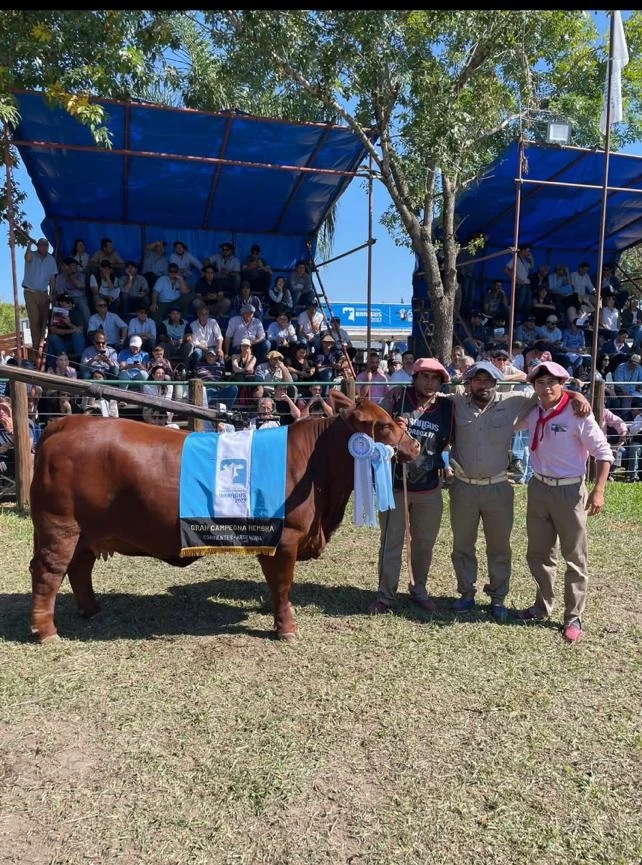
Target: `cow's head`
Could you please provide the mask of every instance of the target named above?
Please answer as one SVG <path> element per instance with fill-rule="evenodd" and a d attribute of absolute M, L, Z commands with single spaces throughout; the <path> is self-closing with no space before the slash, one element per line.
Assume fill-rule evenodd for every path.
<path fill-rule="evenodd" d="M 392 446 L 395 450 L 396 458 L 401 462 L 408 462 L 416 459 L 420 451 L 420 444 L 379 405 L 367 399 L 358 398 L 354 401 L 340 391 L 332 389 L 329 393 L 329 398 L 337 414 L 339 414 L 353 432 L 360 432 L 368 435 L 377 442 Z"/>

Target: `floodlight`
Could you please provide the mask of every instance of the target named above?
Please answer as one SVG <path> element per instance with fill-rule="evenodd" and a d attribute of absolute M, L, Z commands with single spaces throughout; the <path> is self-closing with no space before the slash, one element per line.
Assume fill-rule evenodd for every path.
<path fill-rule="evenodd" d="M 547 123 L 547 128 L 546 139 L 547 143 L 565 145 L 569 144 L 571 131 L 569 123 L 564 121 L 553 121 Z"/>

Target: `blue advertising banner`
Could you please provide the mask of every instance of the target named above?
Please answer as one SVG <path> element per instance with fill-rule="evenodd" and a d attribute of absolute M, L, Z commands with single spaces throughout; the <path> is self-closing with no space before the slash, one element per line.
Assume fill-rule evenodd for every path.
<path fill-rule="evenodd" d="M 371 307 L 370 326 L 372 330 L 379 330 L 386 331 L 391 330 L 412 332 L 412 306 L 381 303 L 372 303 Z M 346 303 L 334 302 L 332 306 L 334 314 L 341 318 L 341 326 L 348 330 L 352 327 L 367 328 L 368 324 L 367 303 Z"/>

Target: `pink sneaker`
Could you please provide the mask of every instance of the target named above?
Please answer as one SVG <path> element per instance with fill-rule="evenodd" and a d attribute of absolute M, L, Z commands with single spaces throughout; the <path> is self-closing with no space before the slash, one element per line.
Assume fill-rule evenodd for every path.
<path fill-rule="evenodd" d="M 566 641 L 571 644 L 579 642 L 582 638 L 583 634 L 581 626 L 580 620 L 576 618 L 563 626 L 563 636 Z"/>

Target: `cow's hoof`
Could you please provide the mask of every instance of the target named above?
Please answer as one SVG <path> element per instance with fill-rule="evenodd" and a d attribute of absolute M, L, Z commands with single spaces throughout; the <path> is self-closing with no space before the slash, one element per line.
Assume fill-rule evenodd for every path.
<path fill-rule="evenodd" d="M 277 635 L 279 641 L 289 643 L 295 643 L 297 639 L 297 635 L 295 631 L 289 631 L 287 632 L 278 632 Z"/>
<path fill-rule="evenodd" d="M 101 610 L 100 606 L 96 604 L 96 606 L 89 609 L 80 609 L 79 612 L 80 616 L 85 619 L 89 619 L 98 614 Z"/>
<path fill-rule="evenodd" d="M 38 643 L 41 645 L 52 645 L 56 643 L 61 642 L 61 637 L 56 633 L 43 637 L 38 637 Z"/>

